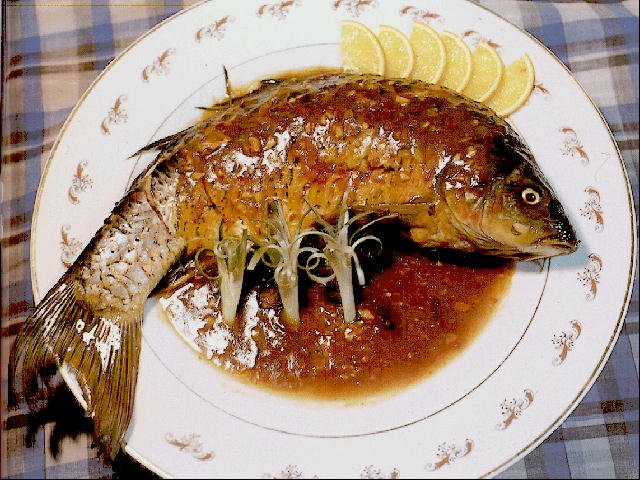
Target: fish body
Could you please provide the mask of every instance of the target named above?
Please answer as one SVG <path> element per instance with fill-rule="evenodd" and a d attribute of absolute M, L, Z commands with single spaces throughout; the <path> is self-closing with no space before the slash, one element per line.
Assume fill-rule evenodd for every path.
<path fill-rule="evenodd" d="M 309 201 L 325 219 L 336 218 L 344 191 L 348 192 L 348 205 L 355 210 L 393 211 L 400 214 L 412 239 L 424 247 L 447 248 L 523 259 L 550 256 L 571 250 L 576 238 L 553 191 L 538 168 L 528 148 L 509 124 L 486 107 L 443 87 L 410 80 L 389 80 L 374 76 L 332 75 L 293 80 L 264 82 L 263 89 L 232 104 L 201 125 L 176 156 L 180 178 L 178 188 L 179 202 L 180 232 L 187 238 L 212 238 L 211 229 L 221 221 L 227 234 L 237 234 L 241 228 L 259 229 L 260 225 L 246 220 L 260 218 L 262 207 L 271 199 L 281 199 L 293 225 L 300 220 Z M 528 187 L 538 203 L 528 205 L 522 195 Z"/>
<path fill-rule="evenodd" d="M 140 175 L 83 252 L 27 320 L 14 345 L 10 361 L 14 384 L 18 365 L 22 364 L 22 389 L 28 398 L 36 392 L 38 369 L 49 359 L 68 366 L 78 377 L 98 437 L 113 456 L 118 450 L 131 416 L 137 374 L 143 306 L 150 293 L 183 254 L 193 254 L 212 237 L 236 235 L 244 229 L 257 238 L 264 233 L 260 219 L 266 203 L 279 200 L 292 231 L 301 223 L 313 223 L 313 216 L 305 216 L 309 203 L 326 222 L 338 216 L 344 194 L 351 210 L 398 215 L 411 239 L 423 247 L 446 248 L 524 259 L 568 253 L 576 249 L 576 237 L 557 199 L 536 165 L 528 148 L 510 126 L 487 108 L 445 88 L 416 81 L 390 80 L 375 76 L 327 75 L 292 80 L 265 81 L 259 90 L 214 109 L 209 119 L 147 147 L 161 150 L 155 161 Z"/>

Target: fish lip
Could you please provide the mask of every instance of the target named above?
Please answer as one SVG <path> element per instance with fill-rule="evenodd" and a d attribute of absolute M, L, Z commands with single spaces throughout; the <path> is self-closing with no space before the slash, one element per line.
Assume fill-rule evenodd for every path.
<path fill-rule="evenodd" d="M 580 243 L 575 237 L 567 240 L 564 240 L 554 235 L 537 241 L 533 244 L 534 250 L 541 253 L 545 250 L 544 256 L 547 257 L 561 255 L 567 255 L 573 253 L 577 250 Z"/>
<path fill-rule="evenodd" d="M 552 247 L 561 250 L 565 251 L 568 253 L 573 253 L 578 249 L 579 243 L 578 241 L 574 242 L 562 241 L 556 241 L 554 242 L 545 242 L 543 245 Z"/>
<path fill-rule="evenodd" d="M 536 241 L 534 245 L 539 245 L 552 246 L 565 249 L 569 249 L 572 252 L 576 250 L 580 243 L 572 226 L 568 222 L 560 225 L 556 226 L 556 232 L 546 237 L 544 237 Z"/>

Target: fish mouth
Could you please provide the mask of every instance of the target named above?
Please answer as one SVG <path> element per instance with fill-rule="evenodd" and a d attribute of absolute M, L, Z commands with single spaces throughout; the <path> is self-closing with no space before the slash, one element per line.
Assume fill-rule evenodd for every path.
<path fill-rule="evenodd" d="M 551 248 L 555 248 L 561 250 L 565 250 L 573 252 L 577 249 L 578 244 L 573 242 L 563 241 L 550 241 L 548 242 L 543 242 L 543 246 L 544 245 Z"/>
<path fill-rule="evenodd" d="M 577 244 L 563 241 L 553 241 L 540 241 L 526 248 L 520 248 L 517 252 L 510 255 L 504 255 L 505 257 L 523 261 L 528 261 L 544 259 L 557 256 L 571 254 L 577 250 Z"/>
<path fill-rule="evenodd" d="M 557 200 L 551 200 L 549 207 L 551 213 L 552 221 L 553 234 L 541 241 L 548 245 L 553 246 L 561 250 L 565 253 L 573 253 L 579 245 L 579 241 L 573 227 L 564 211 L 561 203 Z"/>
<path fill-rule="evenodd" d="M 559 202 L 558 201 L 556 207 L 551 210 L 554 217 L 555 217 L 551 223 L 551 234 L 542 238 L 533 244 L 533 249 L 548 252 L 549 256 L 553 256 L 570 254 L 576 251 L 580 243 L 573 227 L 566 216 Z"/>
<path fill-rule="evenodd" d="M 556 251 L 558 255 L 563 254 L 568 254 L 573 253 L 577 250 L 579 242 L 557 241 L 546 242 L 542 243 L 542 246 L 546 249 L 550 249 Z"/>
<path fill-rule="evenodd" d="M 537 242 L 533 245 L 532 252 L 541 256 L 547 257 L 570 254 L 576 251 L 580 242 L 579 242 L 575 236 L 568 237 L 568 238 L 555 235 L 554 236 L 545 238 Z"/>

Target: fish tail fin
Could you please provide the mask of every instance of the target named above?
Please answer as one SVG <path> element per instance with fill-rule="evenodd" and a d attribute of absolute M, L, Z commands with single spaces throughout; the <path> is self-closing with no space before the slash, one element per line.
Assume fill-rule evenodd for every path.
<path fill-rule="evenodd" d="M 137 376 L 141 338 L 142 312 L 135 316 L 113 315 L 103 312 L 98 315 L 78 299 L 72 274 L 66 274 L 61 280 L 47 295 L 28 319 L 12 346 L 9 364 L 9 396 L 12 404 L 16 406 L 22 396 L 30 408 L 36 409 L 42 399 L 42 391 L 37 382 L 42 370 L 50 361 L 55 360 L 63 373 L 72 373 L 81 389 L 88 414 L 94 419 L 94 434 L 105 454 L 113 458 L 117 454 L 131 418 Z M 22 391 L 20 396 L 16 388 L 19 384 Z M 18 370 L 21 376 L 18 382 Z"/>
<path fill-rule="evenodd" d="M 132 416 L 135 390 L 137 378 L 141 339 L 142 312 L 136 319 L 123 321 L 118 318 L 107 319 L 93 317 L 87 323 L 83 334 L 74 336 L 70 350 L 63 360 L 66 367 L 74 374 L 82 389 L 87 406 L 87 411 L 94 421 L 94 433 L 105 453 L 113 458 L 118 452 Z M 83 340 L 84 334 L 91 335 L 93 331 L 96 338 L 88 342 Z"/>
<path fill-rule="evenodd" d="M 32 411 L 37 409 L 45 391 L 40 388 L 38 381 L 42 371 L 45 367 L 55 361 L 55 357 L 46 340 L 54 326 L 51 318 L 55 319 L 56 312 L 61 311 L 67 312 L 72 295 L 72 289 L 67 287 L 62 280 L 53 288 L 24 323 L 13 344 L 9 354 L 8 397 L 8 402 L 11 407 L 18 408 L 21 399 L 25 400 Z M 22 367 L 20 371 L 20 376 L 18 376 L 18 367 Z"/>

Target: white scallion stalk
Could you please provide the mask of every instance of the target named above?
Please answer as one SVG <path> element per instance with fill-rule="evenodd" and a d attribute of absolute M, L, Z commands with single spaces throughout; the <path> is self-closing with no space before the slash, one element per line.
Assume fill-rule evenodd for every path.
<path fill-rule="evenodd" d="M 298 289 L 298 271 L 301 267 L 298 262 L 299 255 L 306 251 L 312 254 L 319 252 L 314 247 L 301 247 L 304 237 L 314 232 L 309 229 L 301 229 L 302 219 L 293 235 L 290 231 L 281 202 L 274 201 L 272 215 L 264 221 L 267 227 L 268 233 L 267 238 L 255 240 L 259 247 L 254 253 L 248 266 L 248 270 L 253 270 L 261 259 L 268 266 L 274 269 L 274 278 L 277 284 L 283 307 L 283 318 L 287 326 L 293 330 L 297 330 L 300 324 Z"/>
<path fill-rule="evenodd" d="M 217 277 L 212 277 L 218 279 L 222 304 L 222 313 L 224 321 L 230 325 L 234 323 L 240 298 L 248 253 L 254 244 L 249 239 L 245 229 L 240 236 L 221 238 L 221 224 L 218 228 L 218 232 L 212 249 L 200 249 L 196 255 L 196 265 L 200 264 L 199 255 L 205 251 L 210 251 L 215 255 L 218 273 Z M 202 272 L 208 278 L 212 278 Z"/>
<path fill-rule="evenodd" d="M 365 224 L 349 237 L 349 228 L 357 221 L 366 217 L 370 212 L 362 213 L 350 218 L 347 203 L 347 192 L 344 193 L 336 226 L 332 225 L 318 217 L 318 220 L 324 231 L 312 231 L 326 242 L 322 253 L 315 253 L 310 256 L 307 262 L 306 268 L 310 278 L 315 281 L 324 284 L 335 278 L 339 288 L 343 310 L 344 318 L 347 323 L 353 323 L 357 317 L 357 312 L 355 303 L 353 283 L 353 268 L 355 267 L 358 283 L 363 286 L 365 282 L 364 273 L 360 265 L 356 249 L 360 244 L 370 240 L 381 244 L 380 240 L 372 235 L 360 236 L 368 227 L 379 221 L 393 217 L 393 215 L 387 215 L 373 220 Z M 332 275 L 321 277 L 310 272 L 324 260 L 333 271 Z"/>
<path fill-rule="evenodd" d="M 350 255 L 331 247 L 326 247 L 324 250 L 328 264 L 333 271 L 338 284 L 343 310 L 344 318 L 347 323 L 352 323 L 356 320 L 357 312 L 354 294 L 352 269 L 352 261 Z"/>

